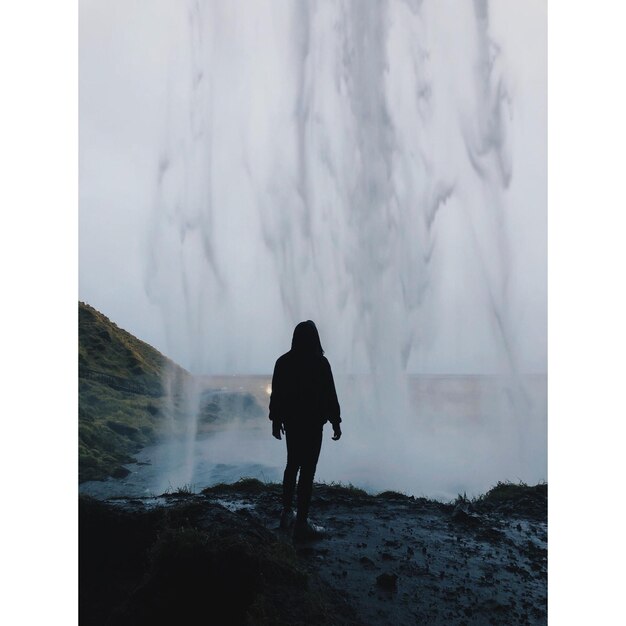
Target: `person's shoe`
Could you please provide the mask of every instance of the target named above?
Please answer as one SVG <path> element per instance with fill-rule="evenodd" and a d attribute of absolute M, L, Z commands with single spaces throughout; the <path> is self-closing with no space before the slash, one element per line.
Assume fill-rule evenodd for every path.
<path fill-rule="evenodd" d="M 295 524 L 296 515 L 294 511 L 290 509 L 283 509 L 280 519 L 280 530 L 287 530 L 291 528 Z"/>
<path fill-rule="evenodd" d="M 326 536 L 326 532 L 323 527 L 310 522 L 306 522 L 302 524 L 298 523 L 294 526 L 293 539 L 296 541 L 302 541 L 302 542 L 319 540 Z"/>

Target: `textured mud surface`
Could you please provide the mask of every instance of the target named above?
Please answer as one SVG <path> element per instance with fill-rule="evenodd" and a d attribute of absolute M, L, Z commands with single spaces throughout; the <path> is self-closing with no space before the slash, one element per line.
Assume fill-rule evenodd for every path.
<path fill-rule="evenodd" d="M 389 624 L 545 624 L 547 620 L 547 486 L 501 489 L 476 502 L 461 500 L 449 505 L 387 492 L 374 497 L 354 489 L 316 484 L 312 505 L 312 520 L 326 528 L 327 536 L 313 542 L 295 543 L 288 532 L 279 531 L 280 487 L 251 480 L 207 489 L 201 494 L 179 494 L 159 499 L 117 500 L 109 505 L 132 515 L 154 515 L 154 511 L 187 509 L 187 524 L 202 532 L 222 525 L 241 537 L 254 528 L 259 545 L 282 546 L 293 558 L 294 571 L 301 572 L 300 600 L 294 603 L 285 594 L 295 597 L 288 588 L 279 597 L 268 593 L 272 585 L 256 584 L 257 599 L 251 601 L 252 612 L 238 614 L 232 623 L 282 623 L 284 612 L 286 623 Z M 272 619 L 264 617 L 275 611 L 274 601 L 280 609 Z M 312 592 L 316 600 L 304 597 Z"/>
<path fill-rule="evenodd" d="M 450 505 L 389 493 L 374 497 L 350 490 L 328 486 L 316 486 L 312 507 L 312 519 L 327 529 L 328 537 L 308 544 L 294 544 L 298 555 L 355 608 L 358 616 L 365 624 L 545 624 L 547 620 L 547 485 L 497 501 L 471 502 L 463 501 Z M 245 506 L 245 513 L 261 520 L 264 525 L 278 533 L 278 489 L 255 494 L 223 493 L 218 497 L 231 496 L 230 507 Z M 286 532 L 283 540 L 291 541 Z"/>

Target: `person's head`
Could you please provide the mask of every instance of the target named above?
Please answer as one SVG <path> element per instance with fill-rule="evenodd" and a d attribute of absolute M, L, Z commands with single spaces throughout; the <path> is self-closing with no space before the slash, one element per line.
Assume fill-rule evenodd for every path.
<path fill-rule="evenodd" d="M 308 320 L 300 323 L 295 327 L 292 340 L 291 350 L 299 354 L 306 355 L 322 356 L 324 353 L 321 344 L 318 331 L 313 321 Z"/>

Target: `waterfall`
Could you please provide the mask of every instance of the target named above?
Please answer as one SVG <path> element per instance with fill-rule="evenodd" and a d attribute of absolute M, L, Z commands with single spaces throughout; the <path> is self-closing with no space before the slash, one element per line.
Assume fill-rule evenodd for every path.
<path fill-rule="evenodd" d="M 515 470 L 523 477 L 531 461 L 528 414 L 538 410 L 532 432 L 545 430 L 545 408 L 531 406 L 523 375 L 530 345 L 524 319 L 528 287 L 524 275 L 532 233 L 524 215 L 533 214 L 533 225 L 545 212 L 545 197 L 535 190 L 523 133 L 535 131 L 528 110 L 532 94 L 519 92 L 520 74 L 504 35 L 502 7 L 483 0 L 469 2 L 395 1 L 182 2 L 168 8 L 172 31 L 169 67 L 162 69 L 167 91 L 155 177 L 145 279 L 146 291 L 162 313 L 171 356 L 197 374 L 271 372 L 275 357 L 287 349 L 294 325 L 304 319 L 314 319 L 336 376 L 347 428 L 354 433 L 358 452 L 381 464 L 395 454 L 423 471 L 434 454 L 428 432 L 435 417 L 410 409 L 408 373 L 471 373 L 497 375 L 501 392 L 478 408 L 487 416 L 494 450 L 516 449 Z M 196 391 L 188 397 L 188 441 L 195 439 L 198 404 Z M 461 436 L 439 453 L 461 456 L 465 441 Z M 189 462 L 180 481 L 193 482 L 193 462 Z M 489 449 L 469 443 L 471 454 L 489 454 Z M 545 460 L 539 462 L 531 474 L 545 475 Z M 378 453 L 373 456 L 367 444 L 376 441 Z"/>

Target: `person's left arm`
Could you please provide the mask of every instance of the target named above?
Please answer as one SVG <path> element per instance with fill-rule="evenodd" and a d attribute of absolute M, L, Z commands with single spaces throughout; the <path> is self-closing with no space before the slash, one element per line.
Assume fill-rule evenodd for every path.
<path fill-rule="evenodd" d="M 341 437 L 342 433 L 340 425 L 342 421 L 340 414 L 340 408 L 331 367 L 327 359 L 323 357 L 326 373 L 326 378 L 328 405 L 327 407 L 328 413 L 328 418 L 333 428 L 333 435 L 332 439 L 336 441 Z"/>

